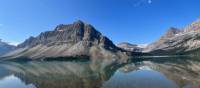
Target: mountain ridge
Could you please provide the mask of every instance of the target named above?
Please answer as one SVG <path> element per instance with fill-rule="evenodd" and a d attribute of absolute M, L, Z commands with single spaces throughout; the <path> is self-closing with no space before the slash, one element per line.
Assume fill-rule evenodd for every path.
<path fill-rule="evenodd" d="M 157 54 L 171 54 L 178 55 L 176 54 L 182 55 L 187 54 L 192 51 L 200 51 L 197 49 L 200 49 L 200 20 L 198 20 L 186 26 L 185 28 L 179 29 L 170 28 L 160 39 L 151 44 L 146 48 L 144 52 L 147 52 Z"/>
<path fill-rule="evenodd" d="M 64 25 L 64 24 L 59 25 L 53 30 L 40 33 L 39 35 L 35 37 L 31 37 L 27 39 L 22 43 L 18 45 L 16 50 L 4 56 L 6 57 L 17 58 L 21 57 L 25 57 L 33 59 L 43 58 L 52 57 L 57 57 L 78 56 L 88 56 L 92 58 L 107 58 L 105 59 L 114 58 L 114 59 L 121 58 L 128 58 L 128 52 L 119 48 L 115 46 L 111 40 L 104 36 L 91 25 L 78 20 L 72 24 L 68 24 Z"/>
<path fill-rule="evenodd" d="M 1 56 L 15 49 L 16 47 L 5 42 L 3 42 L 0 38 L 0 56 Z"/>
<path fill-rule="evenodd" d="M 122 42 L 118 44 L 117 43 L 117 47 L 121 48 L 127 51 L 134 52 L 142 52 L 143 50 L 143 48 L 136 44 L 132 44 L 127 42 Z"/>

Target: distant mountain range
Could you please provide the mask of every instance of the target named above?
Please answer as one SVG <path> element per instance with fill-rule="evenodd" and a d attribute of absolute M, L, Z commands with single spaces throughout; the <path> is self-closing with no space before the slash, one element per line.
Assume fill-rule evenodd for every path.
<path fill-rule="evenodd" d="M 116 47 L 111 40 L 104 36 L 91 25 L 83 22 L 79 20 L 80 21 L 77 21 L 72 24 L 62 24 L 57 26 L 54 30 L 50 31 L 43 32 L 37 36 L 35 37 L 31 37 L 27 39 L 16 47 L 10 45 L 4 42 L 0 41 L 0 55 L 3 55 L 3 57 L 16 58 L 25 58 L 34 59 L 62 57 L 81 57 L 98 58 L 102 59 L 103 58 L 116 60 L 114 59 L 121 59 L 134 57 L 134 55 L 141 55 L 141 53 L 157 55 L 178 55 L 193 54 L 198 55 L 200 52 L 200 20 L 197 21 L 193 23 L 182 29 L 171 27 L 160 39 L 144 48 L 145 47 L 140 47 L 137 45 L 124 42 L 117 45 Z"/>
<path fill-rule="evenodd" d="M 145 48 L 144 52 L 147 52 L 155 54 L 173 55 L 193 54 L 194 56 L 194 54 L 198 55 L 200 50 L 200 20 L 198 20 L 196 21 L 182 29 L 173 28 L 173 27 L 168 30 L 166 34 L 161 37 L 160 39 L 153 43 L 147 46 L 147 48 Z"/>
<path fill-rule="evenodd" d="M 5 42 L 3 42 L 0 38 L 0 56 L 3 55 L 4 55 L 9 52 L 15 49 L 15 46 L 9 44 Z"/>
<path fill-rule="evenodd" d="M 117 43 L 117 47 L 118 47 L 131 52 L 142 52 L 144 48 L 139 46 L 140 45 L 128 43 L 127 42 L 123 42 L 118 44 Z"/>
<path fill-rule="evenodd" d="M 129 52 L 126 51 L 115 46 L 111 40 L 104 36 L 91 25 L 83 22 L 79 20 L 80 21 L 77 21 L 72 24 L 62 24 L 57 26 L 54 30 L 50 31 L 43 32 L 39 35 L 36 37 L 31 37 L 27 39 L 22 43 L 17 46 L 15 50 L 11 52 L 6 55 L 4 55 L 4 57 L 15 58 L 19 58 L 23 57 L 24 58 L 36 59 L 41 58 L 62 57 L 66 57 L 70 56 L 75 57 L 84 56 L 82 57 L 98 58 L 102 59 L 104 58 L 111 59 L 125 58 L 129 58 Z"/>

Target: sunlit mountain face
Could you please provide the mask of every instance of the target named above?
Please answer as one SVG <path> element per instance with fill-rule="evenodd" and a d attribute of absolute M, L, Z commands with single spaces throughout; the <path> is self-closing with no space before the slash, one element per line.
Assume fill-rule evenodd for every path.
<path fill-rule="evenodd" d="M 3 88 L 62 88 L 198 88 L 200 87 L 199 82 L 200 82 L 199 78 L 200 72 L 199 74 L 200 69 L 199 58 L 183 57 L 164 57 L 162 58 L 150 58 L 143 60 L 139 59 L 134 59 L 126 63 L 120 64 L 117 63 L 113 64 L 106 64 L 102 62 L 96 62 L 96 63 L 89 61 L 80 62 L 62 61 L 47 61 L 43 62 L 39 61 L 23 62 L 1 62 L 0 67 L 0 87 Z"/>

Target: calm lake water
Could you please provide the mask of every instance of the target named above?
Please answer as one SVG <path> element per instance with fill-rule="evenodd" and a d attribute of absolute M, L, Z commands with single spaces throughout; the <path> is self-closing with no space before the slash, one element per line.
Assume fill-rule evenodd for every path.
<path fill-rule="evenodd" d="M 170 57 L 166 58 L 162 57 L 163 58 L 156 58 L 140 59 L 142 58 L 134 59 L 124 64 L 119 64 L 105 65 L 105 62 L 99 63 L 88 62 L 58 61 L 41 61 L 19 62 L 0 62 L 0 88 L 200 88 L 200 58 L 178 57 Z"/>

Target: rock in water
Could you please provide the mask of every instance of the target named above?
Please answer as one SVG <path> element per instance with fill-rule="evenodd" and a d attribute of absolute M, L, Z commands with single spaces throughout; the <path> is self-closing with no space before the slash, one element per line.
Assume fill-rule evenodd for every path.
<path fill-rule="evenodd" d="M 16 50 L 6 55 L 7 56 L 14 58 L 24 57 L 32 59 L 38 59 L 52 57 L 59 57 L 78 56 L 88 56 L 91 58 L 97 58 L 102 59 L 100 58 L 112 59 L 116 59 L 120 58 L 121 59 L 128 58 L 127 52 L 123 50 L 122 50 L 114 45 L 111 40 L 104 36 L 91 25 L 85 23 L 81 21 L 77 21 L 72 24 L 68 24 L 66 25 L 62 24 L 57 26 L 53 31 L 49 31 L 41 33 L 39 36 L 35 37 L 31 37 L 26 40 L 22 43 L 18 45 Z"/>

